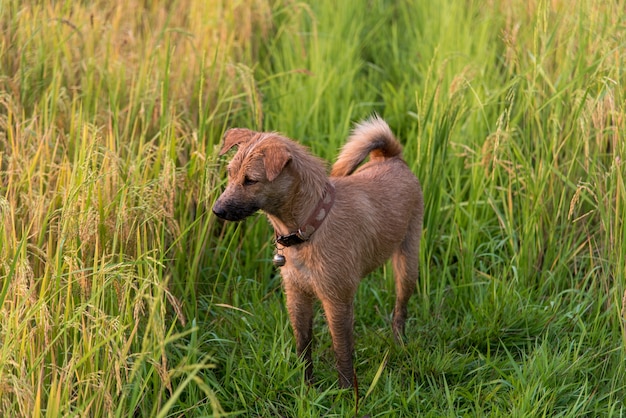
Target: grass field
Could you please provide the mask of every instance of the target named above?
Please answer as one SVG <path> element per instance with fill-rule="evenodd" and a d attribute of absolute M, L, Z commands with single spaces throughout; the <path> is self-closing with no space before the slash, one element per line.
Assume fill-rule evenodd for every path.
<path fill-rule="evenodd" d="M 622 0 L 357 1 L 219 0 L 52 2 L 5 0 L 0 5 L 0 417 L 113 416 L 257 416 L 261 417 L 434 416 L 626 416 L 626 2 Z M 394 299 L 391 269 L 383 268 L 364 280 L 356 300 L 356 366 L 360 393 L 337 388 L 330 338 L 321 313 L 316 316 L 314 357 L 317 385 L 306 385 L 284 305 L 280 281 L 272 265 L 272 230 L 261 214 L 237 225 L 218 221 L 209 210 L 225 184 L 225 160 L 216 156 L 223 131 L 234 126 L 280 131 L 311 147 L 314 153 L 332 161 L 355 122 L 375 112 L 385 118 L 404 145 L 406 159 L 423 184 L 426 210 L 418 291 L 411 301 L 406 344 L 394 344 L 389 320 Z"/>

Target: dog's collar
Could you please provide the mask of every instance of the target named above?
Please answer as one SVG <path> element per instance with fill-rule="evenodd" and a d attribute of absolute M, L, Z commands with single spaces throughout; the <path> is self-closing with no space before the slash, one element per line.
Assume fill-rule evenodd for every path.
<path fill-rule="evenodd" d="M 331 183 L 327 183 L 324 195 L 320 200 L 312 213 L 304 224 L 295 232 L 285 235 L 280 235 L 276 232 L 275 242 L 285 247 L 287 247 L 303 243 L 309 240 L 311 236 L 320 226 L 327 216 L 335 201 L 335 188 Z"/>

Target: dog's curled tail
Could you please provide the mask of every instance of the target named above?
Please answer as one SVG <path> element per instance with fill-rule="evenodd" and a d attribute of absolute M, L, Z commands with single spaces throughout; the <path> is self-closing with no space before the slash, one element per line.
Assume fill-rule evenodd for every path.
<path fill-rule="evenodd" d="M 400 156 L 402 152 L 402 146 L 395 138 L 389 126 L 383 119 L 376 115 L 356 125 L 350 137 L 341 152 L 331 171 L 331 176 L 337 177 L 351 175 L 368 155 L 370 156 L 370 161 L 382 160 L 395 157 Z"/>

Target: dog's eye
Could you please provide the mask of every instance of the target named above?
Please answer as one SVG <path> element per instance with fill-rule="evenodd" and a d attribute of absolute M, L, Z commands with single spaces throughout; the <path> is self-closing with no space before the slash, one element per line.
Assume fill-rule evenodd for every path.
<path fill-rule="evenodd" d="M 258 181 L 252 179 L 246 176 L 244 179 L 243 184 L 245 186 L 249 186 L 257 183 Z"/>

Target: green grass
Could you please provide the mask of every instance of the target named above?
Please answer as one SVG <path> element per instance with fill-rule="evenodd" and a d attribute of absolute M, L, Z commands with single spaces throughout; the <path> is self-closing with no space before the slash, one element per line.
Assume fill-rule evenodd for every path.
<path fill-rule="evenodd" d="M 292 1 L 46 2 L 7 0 L 0 9 L 0 416 L 25 416 L 622 416 L 626 416 L 626 197 L 624 161 L 626 150 L 625 1 L 532 1 Z M 272 231 L 261 214 L 237 225 L 218 222 L 209 210 L 225 183 L 224 161 L 216 155 L 223 130 L 235 126 L 281 131 L 311 147 L 314 153 L 333 161 L 354 122 L 377 111 L 404 143 L 406 160 L 423 183 L 426 207 L 419 287 L 411 301 L 406 343 L 394 343 L 389 321 L 394 298 L 392 272 L 386 266 L 365 279 L 356 297 L 356 363 L 360 393 L 337 389 L 331 342 L 321 312 L 316 316 L 314 357 L 317 385 L 305 384 L 284 305 L 280 279 L 270 264 Z"/>

